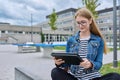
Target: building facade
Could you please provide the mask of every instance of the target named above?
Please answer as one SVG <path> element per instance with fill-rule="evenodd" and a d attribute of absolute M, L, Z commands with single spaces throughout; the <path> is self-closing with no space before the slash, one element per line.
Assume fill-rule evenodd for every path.
<path fill-rule="evenodd" d="M 113 26 L 114 28 L 113 23 L 113 17 L 114 19 L 113 14 L 113 8 L 109 8 L 101 10 L 98 11 L 99 15 L 98 20 L 97 18 L 97 23 L 99 26 L 100 30 L 101 30 L 103 35 L 104 35 L 105 40 L 111 44 L 113 44 Z M 116 10 L 117 16 L 116 15 L 117 19 L 117 27 L 116 25 L 117 29 L 117 42 L 119 42 L 120 32 L 120 7 L 119 9 L 120 6 L 117 6 L 117 12 Z"/>
<path fill-rule="evenodd" d="M 75 27 L 76 23 L 75 25 L 74 15 L 77 9 L 71 8 L 64 10 L 56 13 L 58 17 L 56 22 L 57 30 L 55 30 L 55 32 L 51 30 L 51 29 L 48 23 L 49 22 L 49 18 L 47 17 L 50 15 L 46 16 L 47 21 L 46 19 L 46 21 L 36 25 L 36 26 L 40 26 L 42 28 L 45 38 L 45 42 L 53 41 L 57 42 L 55 41 L 59 42 L 66 41 L 69 37 L 70 36 L 77 30 L 75 30 L 76 28 Z"/>
<path fill-rule="evenodd" d="M 35 42 L 41 42 L 40 39 L 41 41 L 40 36 L 40 31 L 41 31 L 40 27 L 23 26 L 13 25 L 12 25 L 8 23 L 0 23 L 0 43 L 22 43 L 34 41 Z"/>
<path fill-rule="evenodd" d="M 40 32 L 42 31 L 42 34 L 43 32 L 45 38 L 45 42 L 62 42 L 67 40 L 68 38 L 79 30 L 76 26 L 76 23 L 74 17 L 75 13 L 77 10 L 78 9 L 71 8 L 58 12 L 56 12 L 56 13 L 58 17 L 56 23 L 57 29 L 58 30 L 52 31 L 48 23 L 49 21 L 48 15 L 49 16 L 48 14 L 46 17 L 46 21 L 43 22 L 35 25 L 33 26 L 23 26 L 11 25 L 8 23 L 0 23 L 0 43 L 4 42 L 13 43 L 23 43 L 31 41 L 37 43 L 41 42 Z M 108 9 L 99 10 L 98 12 L 99 16 L 96 21 L 106 40 L 108 42 L 112 43 L 113 41 L 113 8 L 106 8 Z M 118 6 L 117 9 L 117 33 L 118 35 L 119 33 L 120 23 L 120 11 Z M 119 35 L 118 36 L 118 40 L 119 39 Z"/>
<path fill-rule="evenodd" d="M 112 43 L 113 41 L 113 8 L 105 8 L 107 9 L 99 10 L 98 13 L 98 17 L 96 21 L 98 25 L 98 26 L 100 29 L 104 37 L 107 42 Z M 69 9 L 67 9 L 56 13 L 58 17 L 57 22 L 56 22 L 58 30 L 61 31 L 65 31 L 67 32 L 72 31 L 72 33 L 74 33 L 78 31 L 77 26 L 76 28 L 76 23 L 74 17 L 75 13 L 77 10 L 78 9 L 71 8 Z M 119 37 L 120 25 L 120 9 L 118 5 L 117 7 L 117 36 L 118 34 L 117 39 L 117 41 L 119 41 Z M 47 29 L 50 30 L 50 26 L 48 24 L 49 19 L 48 16 L 50 15 L 46 16 L 47 20 L 46 22 L 38 24 L 39 25 L 44 29 L 47 30 Z"/>

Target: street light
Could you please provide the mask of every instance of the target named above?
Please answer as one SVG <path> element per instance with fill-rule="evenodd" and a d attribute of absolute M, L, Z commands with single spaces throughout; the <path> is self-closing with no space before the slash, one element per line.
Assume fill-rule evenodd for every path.
<path fill-rule="evenodd" d="M 32 21 L 33 23 L 32 13 L 31 16 L 31 42 L 33 42 L 33 28 Z"/>
<path fill-rule="evenodd" d="M 116 64 L 118 63 L 117 58 L 117 23 L 116 19 L 117 21 L 116 16 L 117 18 L 116 11 L 116 0 L 113 0 L 113 51 L 114 49 L 113 58 L 113 66 L 115 69 L 118 65 Z"/>
<path fill-rule="evenodd" d="M 118 15 L 119 19 L 119 25 L 118 23 L 119 27 L 119 49 L 120 47 L 120 0 L 118 0 L 118 11 L 119 17 Z"/>

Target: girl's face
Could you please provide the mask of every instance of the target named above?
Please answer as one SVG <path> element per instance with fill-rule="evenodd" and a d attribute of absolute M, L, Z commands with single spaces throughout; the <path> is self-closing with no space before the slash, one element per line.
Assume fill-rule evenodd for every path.
<path fill-rule="evenodd" d="M 90 31 L 90 25 L 92 22 L 91 18 L 89 21 L 87 18 L 81 16 L 77 16 L 76 19 L 77 26 L 80 30 L 82 32 L 86 32 Z"/>

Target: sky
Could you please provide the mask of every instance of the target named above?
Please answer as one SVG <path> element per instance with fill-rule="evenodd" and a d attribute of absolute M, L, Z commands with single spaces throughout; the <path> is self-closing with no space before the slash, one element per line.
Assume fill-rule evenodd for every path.
<path fill-rule="evenodd" d="M 10 23 L 12 25 L 23 25 L 30 26 L 31 24 L 31 14 L 32 16 L 32 24 L 34 25 L 40 23 L 44 21 L 46 21 L 46 15 L 48 15 L 52 13 L 53 7 L 56 11 L 57 12 L 70 8 L 78 8 L 83 6 L 81 1 L 83 0 L 0 0 L 0 22 Z M 98 10 L 105 9 L 103 8 L 108 8 L 113 6 L 112 0 L 100 0 L 98 1 L 102 4 L 96 9 Z"/>

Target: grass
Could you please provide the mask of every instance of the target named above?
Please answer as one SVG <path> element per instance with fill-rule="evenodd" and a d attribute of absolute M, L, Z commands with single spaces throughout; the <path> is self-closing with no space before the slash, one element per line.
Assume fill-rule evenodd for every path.
<path fill-rule="evenodd" d="M 113 48 L 109 48 L 109 51 L 113 51 Z M 120 50 L 120 48 L 117 48 L 117 50 Z"/>
<path fill-rule="evenodd" d="M 103 65 L 104 66 L 100 69 L 100 73 L 103 75 L 111 72 L 115 72 L 120 74 L 120 61 L 118 61 L 118 67 L 117 68 L 113 68 L 113 64 L 111 63 Z"/>
<path fill-rule="evenodd" d="M 64 46 L 57 46 L 53 48 L 56 50 L 66 50 L 66 47 Z"/>
<path fill-rule="evenodd" d="M 67 48 L 64 46 L 57 46 L 53 48 L 56 50 L 65 50 Z M 107 50 L 112 51 L 113 51 L 113 48 L 110 48 Z M 120 48 L 117 48 L 117 50 L 120 50 Z"/>
<path fill-rule="evenodd" d="M 120 61 L 118 61 L 118 68 L 113 68 L 113 63 L 111 63 L 103 65 L 104 66 L 100 69 L 100 73 L 103 75 L 111 72 L 115 72 L 120 74 Z M 55 47 L 54 48 L 54 49 L 59 50 L 65 50 L 67 48 L 64 46 L 57 46 Z M 113 48 L 110 48 L 109 51 L 113 51 Z M 117 49 L 120 50 L 120 48 Z"/>

